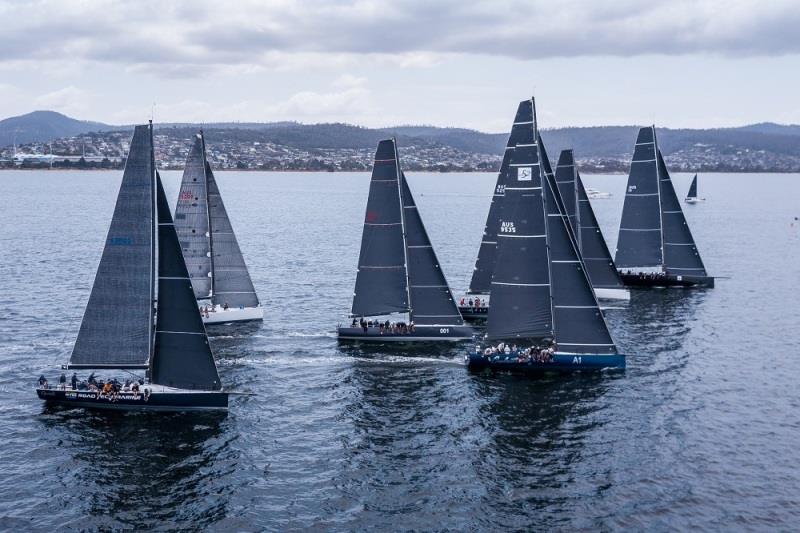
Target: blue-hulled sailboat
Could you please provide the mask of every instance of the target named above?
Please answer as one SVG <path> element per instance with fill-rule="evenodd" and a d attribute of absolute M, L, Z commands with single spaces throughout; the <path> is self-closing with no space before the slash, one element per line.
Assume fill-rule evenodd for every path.
<path fill-rule="evenodd" d="M 92 378 L 79 384 L 67 383 L 52 387 L 41 382 L 36 394 L 49 404 L 112 410 L 180 411 L 228 409 L 228 393 L 223 390 L 183 256 L 161 181 L 155 168 L 151 124 L 135 127 L 113 216 L 91 293 L 67 368 L 106 372 L 118 370 L 128 373 L 143 373 L 141 385 L 122 384 L 116 380 L 99 381 Z"/>
<path fill-rule="evenodd" d="M 619 232 L 615 261 L 625 285 L 631 287 L 653 287 L 710 288 L 714 286 L 714 278 L 708 275 L 686 220 L 658 144 L 655 126 L 640 128 L 636 143 L 627 186 Z"/>
<path fill-rule="evenodd" d="M 337 327 L 338 340 L 346 341 L 381 342 L 460 341 L 472 339 L 473 329 L 465 326 L 429 238 L 401 167 L 395 138 L 379 142 L 375 156 L 364 223 L 351 316 L 351 325 Z"/>
<path fill-rule="evenodd" d="M 495 346 L 478 346 L 466 359 L 470 370 L 495 370 L 527 373 L 560 372 L 625 368 L 625 356 L 619 354 L 601 312 L 566 217 L 559 211 L 558 190 L 553 180 L 548 179 L 544 153 L 536 125 L 535 105 L 532 98 L 521 103 L 522 112 L 531 118 L 517 139 L 509 161 L 509 179 L 505 185 L 505 193 L 497 238 L 497 256 L 491 283 L 492 304 L 489 308 L 486 339 Z"/>

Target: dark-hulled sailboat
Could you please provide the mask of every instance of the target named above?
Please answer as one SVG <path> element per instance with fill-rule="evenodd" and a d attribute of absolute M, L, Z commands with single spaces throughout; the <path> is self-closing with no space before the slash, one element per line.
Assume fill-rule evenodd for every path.
<path fill-rule="evenodd" d="M 708 275 L 684 215 L 658 145 L 655 126 L 640 128 L 637 139 L 626 191 L 616 253 L 615 262 L 625 284 L 632 287 L 714 287 L 714 278 Z"/>
<path fill-rule="evenodd" d="M 580 176 L 575 165 L 573 151 L 570 149 L 561 151 L 555 173 L 555 178 L 576 242 L 593 288 L 598 299 L 628 300 L 631 296 L 623 283 L 612 258 Z"/>
<path fill-rule="evenodd" d="M 705 201 L 705 198 L 698 197 L 698 177 L 696 173 L 693 178 L 687 195 L 684 202 L 691 204 L 697 203 Z"/>
<path fill-rule="evenodd" d="M 492 304 L 488 313 L 487 340 L 509 346 L 508 352 L 476 349 L 467 359 L 469 370 L 497 370 L 530 373 L 583 371 L 625 367 L 625 357 L 618 353 L 597 302 L 578 250 L 574 244 L 567 219 L 553 207 L 557 202 L 558 191 L 553 182 L 547 178 L 543 153 L 536 126 L 534 101 L 530 99 L 522 103 L 527 114 L 532 117 L 523 135 L 518 138 L 509 162 L 510 178 L 506 184 L 498 238 L 496 263 L 492 281 Z"/>
<path fill-rule="evenodd" d="M 175 225 L 189 272 L 196 297 L 204 306 L 203 321 L 207 324 L 263 320 L 263 311 L 235 235 L 211 167 L 206 157 L 205 140 L 202 131 L 196 138 L 187 158 L 176 208 Z"/>
<path fill-rule="evenodd" d="M 228 394 L 223 390 L 196 301 L 164 191 L 155 167 L 152 139 L 152 126 L 142 125 L 135 128 L 114 213 L 90 296 L 67 369 L 117 370 L 145 372 L 147 380 L 139 391 L 118 389 L 108 393 L 81 386 L 72 389 L 72 383 L 57 387 L 40 386 L 36 393 L 48 403 L 102 409 L 172 411 L 203 410 L 225 410 L 228 404 Z"/>
<path fill-rule="evenodd" d="M 371 179 L 351 314 L 353 320 L 351 325 L 338 327 L 339 340 L 390 342 L 437 341 L 458 341 L 472 339 L 473 330 L 464 324 L 432 246 L 401 168 L 395 139 L 381 140 L 377 148 Z M 391 321 L 387 316 L 408 312 L 408 321 Z"/>

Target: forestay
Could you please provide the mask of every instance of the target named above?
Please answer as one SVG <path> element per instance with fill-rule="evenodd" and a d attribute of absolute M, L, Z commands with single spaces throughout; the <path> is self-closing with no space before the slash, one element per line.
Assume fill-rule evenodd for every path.
<path fill-rule="evenodd" d="M 221 390 L 221 384 L 191 283 L 160 178 L 157 177 L 158 243 L 158 299 L 155 344 L 151 378 L 153 383 L 184 389 L 207 390 Z"/>
<path fill-rule="evenodd" d="M 410 318 L 418 325 L 463 325 L 463 320 L 460 314 L 422 220 L 403 172 L 401 171 L 402 194 L 410 301 Z"/>
<path fill-rule="evenodd" d="M 669 174 L 659 149 L 657 155 L 659 168 L 662 211 L 664 250 L 664 264 L 666 272 L 673 275 L 692 276 L 708 276 L 686 220 Z"/>
<path fill-rule="evenodd" d="M 197 298 L 208 298 L 212 295 L 213 285 L 213 270 L 210 225 L 208 205 L 208 195 L 203 135 L 197 135 L 186 162 L 176 208 L 175 226 L 195 293 Z"/>
<path fill-rule="evenodd" d="M 550 292 L 549 254 L 547 244 L 546 225 L 542 186 L 545 180 L 543 170 L 540 164 L 532 101 L 526 100 L 520 104 L 520 121 L 528 126 L 521 129 L 509 165 L 510 178 L 506 185 L 498 235 L 497 256 L 491 291 L 492 301 L 487 323 L 487 334 L 490 339 L 544 338 L 551 336 L 553 325 Z"/>
<path fill-rule="evenodd" d="M 375 156 L 364 223 L 352 309 L 352 316 L 372 316 L 409 311 L 409 303 L 400 190 L 399 167 L 395 143 L 391 140 L 384 140 L 379 143 Z"/>
<path fill-rule="evenodd" d="M 144 368 L 148 366 L 152 344 L 154 285 L 154 193 L 152 139 L 150 127 L 144 125 L 135 127 L 114 212 L 92 289 L 70 360 L 70 368 L 89 367 Z"/>
<path fill-rule="evenodd" d="M 657 144 L 654 126 L 639 129 L 627 186 L 618 239 L 615 261 L 617 268 L 658 267 L 663 266 L 663 257 L 659 177 L 659 173 L 656 158 Z"/>

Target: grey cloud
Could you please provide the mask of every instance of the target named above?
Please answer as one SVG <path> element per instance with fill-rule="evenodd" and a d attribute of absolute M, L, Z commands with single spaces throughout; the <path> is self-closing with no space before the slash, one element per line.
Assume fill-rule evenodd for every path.
<path fill-rule="evenodd" d="M 433 1 L 312 0 L 300 3 L 226 2 L 195 1 L 169 2 L 146 0 L 128 3 L 41 0 L 27 3 L 0 2 L 0 16 L 8 22 L 0 36 L 0 61 L 78 59 L 119 64 L 157 71 L 164 75 L 187 76 L 200 72 L 203 66 L 259 65 L 267 54 L 401 54 L 421 52 L 439 54 L 482 54 L 527 59 L 555 57 L 714 53 L 728 55 L 778 55 L 800 53 L 796 29 L 800 23 L 800 4 L 793 1 L 762 2 L 743 0 L 733 3 L 722 0 L 678 0 L 646 3 L 630 0 L 600 2 L 569 0 L 559 2 L 506 0 L 477 3 L 451 0 Z"/>

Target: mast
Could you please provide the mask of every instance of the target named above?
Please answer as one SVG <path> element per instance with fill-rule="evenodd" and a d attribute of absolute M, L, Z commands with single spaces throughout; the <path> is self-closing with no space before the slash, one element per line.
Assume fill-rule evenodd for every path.
<path fill-rule="evenodd" d="M 148 121 L 150 148 L 150 181 L 151 199 L 150 203 L 151 213 L 150 223 L 151 239 L 150 280 L 150 287 L 151 315 L 148 324 L 148 336 L 150 349 L 148 374 L 152 375 L 152 364 L 155 346 L 155 332 L 156 306 L 155 282 L 156 270 L 156 226 L 157 222 L 156 211 L 156 182 L 155 178 L 156 174 L 152 119 Z"/>
<path fill-rule="evenodd" d="M 655 168 L 656 166 L 656 178 L 658 185 L 657 189 L 658 193 L 659 209 L 660 215 L 659 220 L 660 224 L 661 260 L 661 268 L 662 272 L 666 270 L 665 265 L 664 236 L 664 226 L 663 215 L 664 213 L 661 190 L 661 185 L 660 166 L 656 160 Z M 657 141 L 655 127 L 653 124 L 652 129 L 652 133 L 654 150 L 657 160 L 657 156 L 660 152 Z"/>
<path fill-rule="evenodd" d="M 411 320 L 411 316 L 413 312 L 413 305 L 411 297 L 411 293 L 409 273 L 408 250 L 403 195 L 403 189 L 401 185 L 402 173 L 399 162 L 399 153 L 397 147 L 396 138 L 392 136 L 391 141 L 394 153 L 396 177 L 397 176 L 398 199 L 400 207 L 400 216 L 402 236 L 403 246 L 405 279 L 406 293 L 408 306 L 409 320 Z"/>
<path fill-rule="evenodd" d="M 540 192 L 544 217 L 544 236 L 546 244 L 546 250 L 549 286 L 548 284 L 551 325 L 551 336 L 555 339 L 556 317 L 553 286 L 554 277 L 553 272 L 551 234 L 549 230 L 550 205 L 549 204 L 547 190 L 550 185 L 551 176 L 554 182 L 554 177 L 538 128 L 537 112 L 534 97 L 531 98 L 532 116 L 532 123 L 535 145 L 538 152 L 540 172 L 541 176 L 540 181 Z M 556 199 L 558 195 L 552 195 L 551 201 Z"/>
<path fill-rule="evenodd" d="M 205 207 L 208 231 L 209 255 L 211 276 L 209 297 L 213 297 L 215 293 L 216 274 L 214 266 L 215 262 L 214 255 L 213 230 L 210 213 L 209 190 L 209 173 L 207 169 L 206 148 L 203 130 L 201 128 L 200 134 L 203 171 L 205 182 L 205 192 L 206 196 Z"/>

